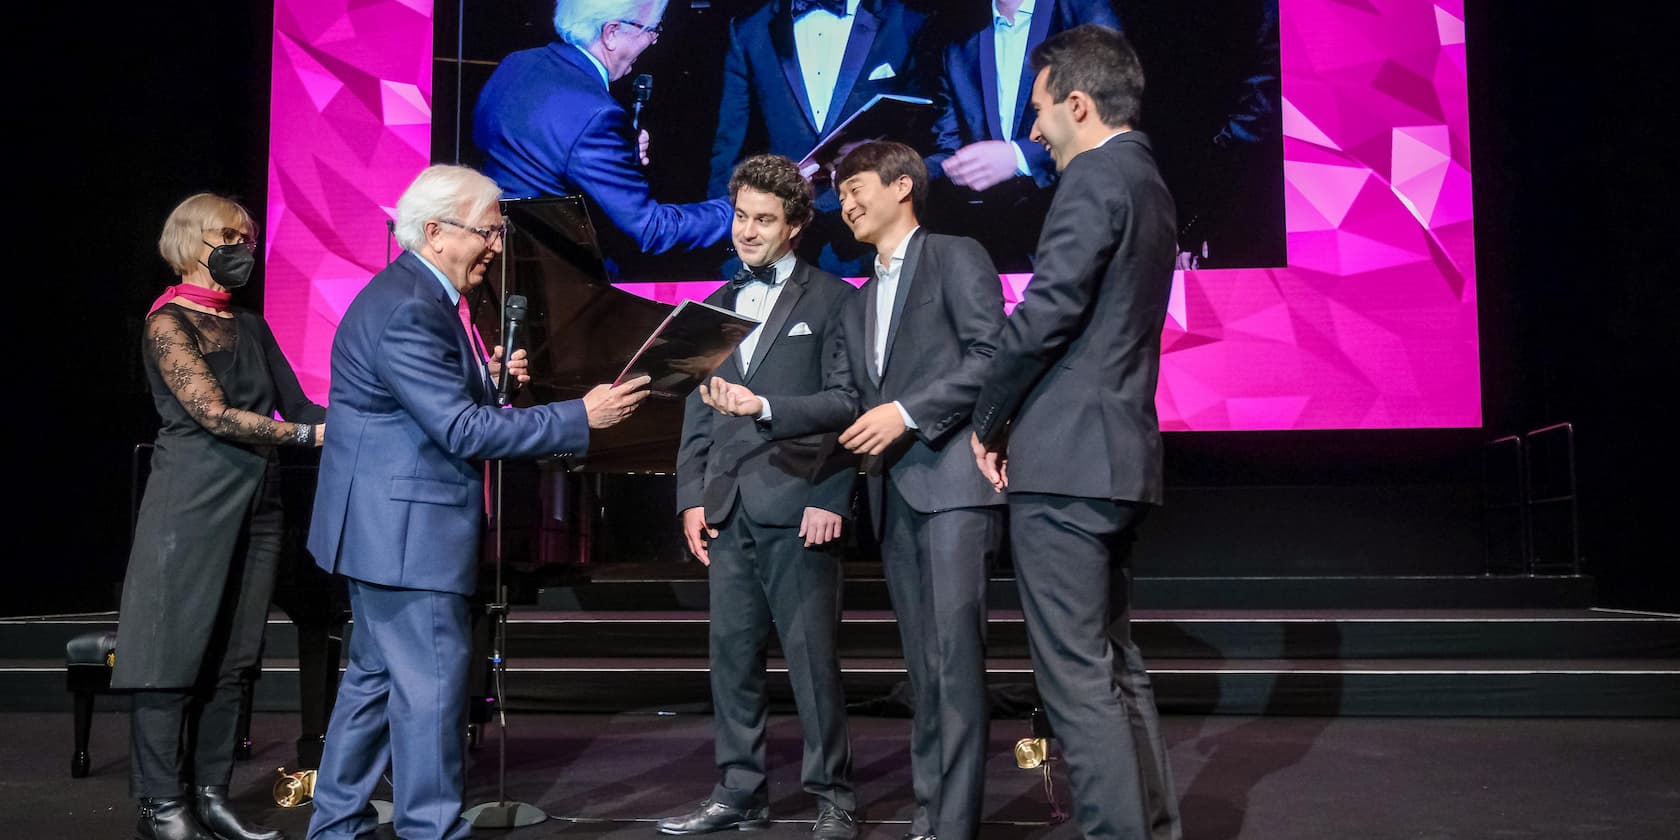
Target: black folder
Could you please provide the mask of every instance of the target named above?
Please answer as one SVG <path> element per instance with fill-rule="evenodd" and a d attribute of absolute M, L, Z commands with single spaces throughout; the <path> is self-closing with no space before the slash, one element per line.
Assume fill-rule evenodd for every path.
<path fill-rule="evenodd" d="M 905 142 L 920 136 L 933 115 L 932 101 L 924 98 L 892 94 L 879 94 L 818 141 L 817 145 L 799 162 L 801 174 L 809 179 L 819 172 L 826 178 L 840 158 L 854 146 L 873 140 L 896 139 Z"/>
<path fill-rule="evenodd" d="M 675 308 L 647 339 L 633 356 L 615 381 L 615 385 L 644 374 L 652 378 L 648 388 L 654 397 L 683 398 L 714 372 L 758 325 L 757 321 L 700 301 L 685 300 Z"/>

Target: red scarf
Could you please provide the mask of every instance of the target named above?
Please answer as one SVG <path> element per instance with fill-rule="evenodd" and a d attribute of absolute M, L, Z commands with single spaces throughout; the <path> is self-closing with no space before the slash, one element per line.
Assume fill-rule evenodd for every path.
<path fill-rule="evenodd" d="M 177 296 L 192 302 L 212 309 L 218 312 L 224 312 L 228 310 L 232 295 L 226 291 L 217 291 L 188 283 L 178 283 L 167 288 L 165 292 L 154 301 L 147 313 L 148 317 Z"/>

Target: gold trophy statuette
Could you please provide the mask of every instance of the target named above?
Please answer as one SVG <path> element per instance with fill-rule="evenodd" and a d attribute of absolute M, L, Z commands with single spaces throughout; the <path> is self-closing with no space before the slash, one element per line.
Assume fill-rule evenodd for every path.
<path fill-rule="evenodd" d="M 1018 740 L 1014 748 L 1014 753 L 1018 768 L 1028 770 L 1038 768 L 1046 762 L 1048 755 L 1048 739 L 1044 738 L 1031 737 Z"/>
<path fill-rule="evenodd" d="M 312 769 L 288 773 L 282 767 L 277 769 L 281 777 L 274 783 L 273 794 L 275 803 L 281 807 L 292 808 L 303 806 L 312 801 L 315 786 L 317 771 Z"/>

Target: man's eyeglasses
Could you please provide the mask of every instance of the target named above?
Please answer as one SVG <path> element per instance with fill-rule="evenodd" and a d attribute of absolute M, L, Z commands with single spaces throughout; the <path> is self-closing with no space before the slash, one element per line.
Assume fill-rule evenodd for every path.
<path fill-rule="evenodd" d="M 255 251 L 257 244 L 256 240 L 248 237 L 243 231 L 232 227 L 204 228 L 206 233 L 214 233 L 219 232 L 222 245 L 242 245 L 249 251 Z"/>
<path fill-rule="evenodd" d="M 616 21 L 619 24 L 633 27 L 651 35 L 656 38 L 662 33 L 663 29 L 662 21 L 651 25 L 646 25 L 639 22 L 628 20 L 620 19 Z"/>
<path fill-rule="evenodd" d="M 472 227 L 449 219 L 437 219 L 438 222 L 474 233 L 484 239 L 487 245 L 493 244 L 506 236 L 507 226 L 505 222 L 493 228 Z"/>

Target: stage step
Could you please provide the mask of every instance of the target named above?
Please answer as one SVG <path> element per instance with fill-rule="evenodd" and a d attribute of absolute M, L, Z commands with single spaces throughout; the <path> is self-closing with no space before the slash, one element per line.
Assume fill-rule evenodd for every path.
<path fill-rule="evenodd" d="M 1134 636 L 1148 661 L 1164 709 L 1197 713 L 1337 715 L 1680 716 L 1680 616 L 1605 610 L 1139 610 L 1133 621 Z M 691 707 L 707 703 L 706 614 L 691 610 L 567 611 L 516 608 L 509 617 L 509 708 L 520 710 L 606 711 Z M 0 621 L 0 710 L 45 711 L 65 709 L 63 642 L 83 632 L 115 629 L 115 613 Z M 865 710 L 892 712 L 886 698 L 905 679 L 891 612 L 863 609 L 847 611 L 840 636 L 848 696 Z M 277 613 L 271 617 L 263 679 L 258 683 L 257 707 L 277 712 L 297 709 L 295 630 Z M 1019 706 L 1020 689 L 1031 682 L 1020 613 L 999 608 L 990 617 L 990 679 Z M 773 659 L 773 688 L 780 703 L 789 700 L 784 669 Z M 122 709 L 122 698 L 105 697 L 99 708 Z"/>
<path fill-rule="evenodd" d="M 1680 658 L 1680 617 L 1611 610 L 1478 610 L 1139 610 L 1132 620 L 1133 639 L 1147 656 L 1169 658 L 1533 658 Z M 581 652 L 626 658 L 707 656 L 708 617 L 702 610 L 558 611 L 516 607 L 510 613 L 506 653 L 511 658 L 572 656 Z M 0 620 L 0 659 L 61 658 L 66 641 L 87 631 L 116 631 L 115 612 L 77 616 Z M 883 658 L 901 656 L 897 624 L 890 610 L 847 610 L 839 636 L 842 656 Z M 988 622 L 988 647 L 994 657 L 1027 658 L 1025 625 L 1019 610 L 992 610 Z M 265 650 L 270 659 L 296 657 L 296 629 L 281 613 L 269 618 Z"/>
<path fill-rule="evenodd" d="M 1593 605 L 1593 578 L 1576 575 L 1552 576 L 1423 575 L 1410 576 L 1145 577 L 1134 580 L 1133 604 L 1139 610 L 1185 610 L 1274 609 L 1278 610 L 1355 609 L 1584 609 Z M 703 566 L 663 564 L 655 576 L 628 576 L 631 570 L 601 569 L 588 581 L 539 589 L 535 605 L 545 609 L 576 611 L 707 610 L 708 593 Z M 878 564 L 858 564 L 847 569 L 843 602 L 849 610 L 890 610 L 891 606 Z M 987 600 L 991 609 L 1018 610 L 1021 606 L 1013 577 L 994 577 L 988 581 Z"/>

